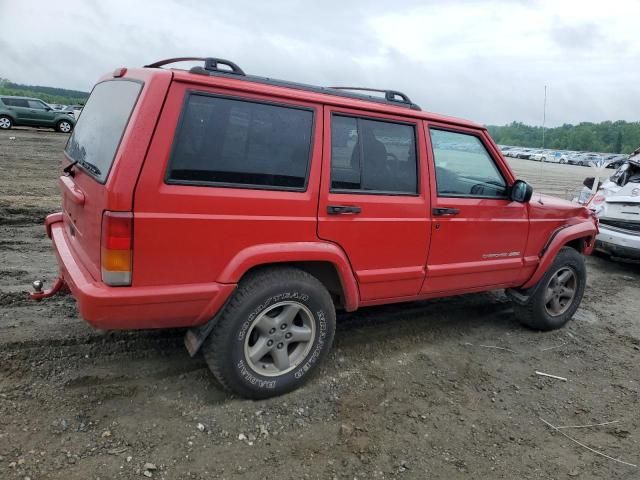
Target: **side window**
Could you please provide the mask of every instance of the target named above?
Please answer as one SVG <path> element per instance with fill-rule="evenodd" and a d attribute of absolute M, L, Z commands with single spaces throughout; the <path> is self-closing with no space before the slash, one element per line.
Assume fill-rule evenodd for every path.
<path fill-rule="evenodd" d="M 43 110 L 45 109 L 45 105 L 40 102 L 35 100 L 28 100 L 28 102 L 29 108 Z"/>
<path fill-rule="evenodd" d="M 16 107 L 23 107 L 27 108 L 29 105 L 27 102 L 27 100 L 14 98 L 5 98 L 7 99 L 3 99 L 3 103 L 5 103 L 5 105 Z"/>
<path fill-rule="evenodd" d="M 313 112 L 309 110 L 191 93 L 188 98 L 175 138 L 168 174 L 168 183 L 205 183 L 264 188 L 293 189 L 303 190 L 306 186 L 311 148 Z"/>
<path fill-rule="evenodd" d="M 464 197 L 503 198 L 507 196 L 507 184 L 496 165 L 479 138 L 473 135 L 442 130 L 431 128 L 430 133 L 435 162 L 437 190 L 438 196 L 447 197 Z"/>
<path fill-rule="evenodd" d="M 333 115 L 331 129 L 332 146 L 331 153 L 331 191 L 365 191 L 373 193 L 406 194 L 417 194 L 417 175 L 416 137 L 414 126 L 398 123 L 337 115 Z"/>

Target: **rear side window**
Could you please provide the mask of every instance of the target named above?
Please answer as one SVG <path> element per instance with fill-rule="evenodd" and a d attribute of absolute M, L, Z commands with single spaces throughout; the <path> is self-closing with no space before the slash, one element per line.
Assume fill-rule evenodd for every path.
<path fill-rule="evenodd" d="M 470 134 L 440 130 L 431 128 L 430 133 L 436 168 L 436 179 L 438 196 L 445 197 L 461 197 L 502 198 L 506 197 L 507 184 L 494 161 L 479 138 Z"/>
<path fill-rule="evenodd" d="M 189 94 L 174 141 L 173 152 L 167 177 L 169 183 L 205 184 L 221 186 L 243 186 L 247 188 L 289 189 L 302 190 L 306 188 L 313 126 L 313 114 L 312 110 L 199 94 Z"/>
<path fill-rule="evenodd" d="M 417 194 L 417 164 L 414 126 L 370 119 L 334 115 L 332 119 L 331 136 L 332 140 L 331 159 L 331 191 L 344 191 L 389 194 Z"/>
<path fill-rule="evenodd" d="M 100 83 L 95 86 L 88 100 L 68 142 L 65 151 L 70 160 L 76 161 L 90 174 L 103 184 L 106 180 L 117 150 L 142 87 L 141 83 L 125 80 L 113 80 Z"/>
<path fill-rule="evenodd" d="M 23 99 L 11 98 L 2 98 L 3 103 L 8 106 L 19 107 L 23 107 L 27 108 L 29 105 L 27 101 L 28 100 Z"/>

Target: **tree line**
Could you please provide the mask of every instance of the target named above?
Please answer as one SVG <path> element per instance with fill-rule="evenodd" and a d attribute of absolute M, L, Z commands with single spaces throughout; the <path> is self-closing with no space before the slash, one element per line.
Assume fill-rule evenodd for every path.
<path fill-rule="evenodd" d="M 38 98 L 50 104 L 61 104 L 65 105 L 84 104 L 90 93 L 80 91 L 51 87 L 17 84 L 5 79 L 0 78 L 0 95 L 22 96 L 29 97 Z"/>
<path fill-rule="evenodd" d="M 628 122 L 620 120 L 615 122 L 607 121 L 599 123 L 583 122 L 577 125 L 564 124 L 558 127 L 544 129 L 544 146 L 543 142 L 543 127 L 530 126 L 516 121 L 504 126 L 487 126 L 488 130 L 495 141 L 499 144 L 525 147 L 610 153 L 629 153 L 640 146 L 640 122 Z"/>

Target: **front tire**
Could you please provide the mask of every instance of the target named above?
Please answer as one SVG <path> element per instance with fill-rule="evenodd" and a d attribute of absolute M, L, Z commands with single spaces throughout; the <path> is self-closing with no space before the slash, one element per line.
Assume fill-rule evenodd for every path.
<path fill-rule="evenodd" d="M 1 115 L 3 116 L 0 116 L 0 129 L 7 130 L 12 128 L 13 124 L 13 122 L 11 118 L 5 115 Z"/>
<path fill-rule="evenodd" d="M 73 125 L 68 121 L 66 120 L 62 120 L 56 123 L 56 130 L 61 133 L 70 133 L 73 129 Z"/>
<path fill-rule="evenodd" d="M 516 316 L 523 325 L 538 330 L 550 330 L 561 328 L 572 318 L 580 304 L 586 284 L 586 267 L 582 255 L 571 247 L 562 247 L 551 266 L 534 288 L 534 292 L 525 303 L 513 303 Z"/>
<path fill-rule="evenodd" d="M 261 399 L 280 395 L 300 387 L 329 353 L 335 332 L 335 309 L 330 295 L 323 285 L 313 276 L 299 269 L 283 267 L 259 271 L 242 280 L 222 313 L 219 321 L 203 346 L 205 359 L 214 376 L 227 389 L 241 396 L 253 399 Z"/>

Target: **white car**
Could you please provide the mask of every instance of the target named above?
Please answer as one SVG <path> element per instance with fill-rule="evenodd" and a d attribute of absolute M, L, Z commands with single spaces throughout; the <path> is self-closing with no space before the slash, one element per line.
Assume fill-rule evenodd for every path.
<path fill-rule="evenodd" d="M 531 161 L 532 160 L 546 162 L 552 162 L 556 163 L 559 161 L 556 157 L 556 152 L 551 151 L 547 150 L 541 150 L 543 151 L 538 151 L 530 156 Z"/>
<path fill-rule="evenodd" d="M 608 179 L 600 186 L 588 204 L 588 208 L 597 214 L 599 221 L 599 233 L 596 238 L 596 250 L 606 253 L 613 257 L 635 260 L 640 260 L 640 151 L 626 162 Z"/>

